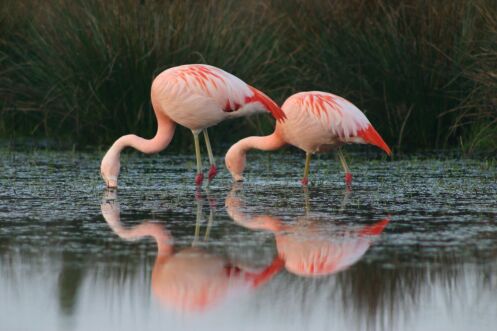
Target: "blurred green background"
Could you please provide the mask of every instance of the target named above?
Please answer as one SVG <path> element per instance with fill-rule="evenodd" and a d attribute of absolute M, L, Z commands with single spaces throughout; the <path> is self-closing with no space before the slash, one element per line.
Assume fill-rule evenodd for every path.
<path fill-rule="evenodd" d="M 48 138 L 81 148 L 89 146 L 107 146 L 120 135 L 132 133 L 151 138 L 156 130 L 155 118 L 150 105 L 150 86 L 154 76 L 169 67 L 189 63 L 206 63 L 223 68 L 263 91 L 280 103 L 296 91 L 321 90 L 344 96 L 362 109 L 386 141 L 397 151 L 458 147 L 467 153 L 497 150 L 497 0 L 458 1 L 426 0 L 336 0 L 332 1 L 304 0 L 228 0 L 210 1 L 172 0 L 168 1 L 134 0 L 105 1 L 95 0 L 3 0 L 0 11 L 0 137 L 13 140 L 29 136 Z M 268 115 L 226 122 L 210 131 L 215 145 L 230 145 L 243 136 L 270 133 L 273 123 Z M 177 130 L 172 149 L 191 150 L 192 140 L 189 130 Z"/>

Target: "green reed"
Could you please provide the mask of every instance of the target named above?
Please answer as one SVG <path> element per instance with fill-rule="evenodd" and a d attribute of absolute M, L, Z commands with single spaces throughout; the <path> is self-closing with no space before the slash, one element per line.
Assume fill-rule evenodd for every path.
<path fill-rule="evenodd" d="M 80 146 L 95 144 L 106 146 L 120 135 L 131 132 L 147 137 L 153 136 L 156 123 L 150 104 L 150 86 L 154 76 L 168 67 L 186 63 L 207 63 L 221 67 L 264 91 L 280 103 L 295 91 L 308 90 L 329 91 L 347 97 L 364 111 L 389 144 L 397 149 L 460 147 L 469 152 L 482 149 L 497 150 L 497 19 L 497 3 L 489 0 L 476 0 L 472 2 L 420 1 L 312 1 L 252 0 L 243 2 L 232 0 L 210 1 L 143 1 L 51 0 L 36 2 L 25 0 L 6 0 L 0 11 L 0 137 L 38 136 L 73 142 Z M 212 133 L 213 142 L 229 144 L 245 135 L 270 132 L 273 124 L 266 115 L 248 119 L 227 122 Z M 181 149 L 191 147 L 190 132 L 179 129 L 172 144 Z"/>

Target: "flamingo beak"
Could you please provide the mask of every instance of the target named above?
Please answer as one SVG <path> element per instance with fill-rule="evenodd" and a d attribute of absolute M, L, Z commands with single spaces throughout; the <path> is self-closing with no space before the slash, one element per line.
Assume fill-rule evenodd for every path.
<path fill-rule="evenodd" d="M 233 178 L 235 182 L 242 182 L 244 181 L 244 177 L 240 175 L 233 175 Z"/>
<path fill-rule="evenodd" d="M 102 173 L 101 172 L 101 177 L 102 177 L 105 183 L 108 188 L 117 188 L 117 178 L 113 176 L 106 176 Z"/>

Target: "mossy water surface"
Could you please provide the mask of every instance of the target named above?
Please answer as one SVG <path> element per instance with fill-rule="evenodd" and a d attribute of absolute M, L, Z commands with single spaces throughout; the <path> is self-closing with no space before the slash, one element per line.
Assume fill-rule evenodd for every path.
<path fill-rule="evenodd" d="M 497 169 L 495 161 L 468 159 L 441 154 L 421 155 L 404 160 L 388 161 L 366 154 L 353 155 L 349 164 L 354 175 L 352 191 L 346 191 L 339 162 L 330 156 L 316 157 L 311 166 L 311 185 L 305 191 L 299 183 L 304 161 L 298 153 L 249 154 L 245 184 L 233 186 L 226 170 L 221 165 L 219 175 L 208 189 L 196 190 L 193 183 L 195 164 L 192 156 L 167 153 L 148 157 L 131 154 L 123 155 L 119 190 L 106 191 L 99 176 L 100 153 L 1 150 L 0 157 L 0 329 L 77 330 L 145 330 L 163 328 L 170 330 L 226 329 L 253 330 L 351 330 L 465 330 L 469 329 L 492 330 L 496 322 L 497 266 Z"/>

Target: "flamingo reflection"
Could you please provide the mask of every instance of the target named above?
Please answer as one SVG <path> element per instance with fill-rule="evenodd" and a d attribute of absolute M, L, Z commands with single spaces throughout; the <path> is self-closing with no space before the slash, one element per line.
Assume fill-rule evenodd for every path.
<path fill-rule="evenodd" d="M 283 260 L 286 270 L 296 275 L 307 277 L 328 275 L 342 271 L 359 261 L 369 248 L 376 237 L 380 236 L 389 221 L 388 217 L 368 226 L 359 227 L 332 222 L 328 217 L 324 218 L 320 215 L 313 215 L 308 212 L 308 190 L 304 191 L 306 198 L 306 213 L 302 216 L 296 218 L 291 224 L 285 223 L 278 218 L 267 215 L 254 216 L 243 212 L 243 202 L 237 193 L 241 188 L 236 185 L 228 195 L 225 201 L 226 211 L 236 224 L 252 230 L 263 230 L 272 232 L 275 237 L 278 256 Z"/>
<path fill-rule="evenodd" d="M 146 221 L 134 227 L 128 228 L 124 227 L 120 220 L 120 209 L 115 191 L 107 190 L 104 195 L 101 206 L 102 215 L 109 226 L 118 236 L 125 240 L 137 240 L 147 237 L 153 238 L 157 245 L 157 254 L 151 276 L 151 287 L 153 295 L 165 306 L 180 311 L 202 312 L 219 304 L 231 294 L 235 294 L 243 291 L 257 288 L 267 282 L 282 269 L 283 263 L 279 256 L 275 258 L 270 265 L 254 270 L 244 266 L 240 266 L 195 245 L 199 239 L 199 223 L 202 213 L 202 199 L 197 199 L 197 225 L 195 233 L 195 239 L 191 247 L 185 248 L 178 251 L 174 250 L 174 240 L 170 233 L 161 224 L 150 221 Z M 208 227 L 213 222 L 213 210 L 212 205 Z M 205 237 L 209 236 L 207 228 Z"/>

